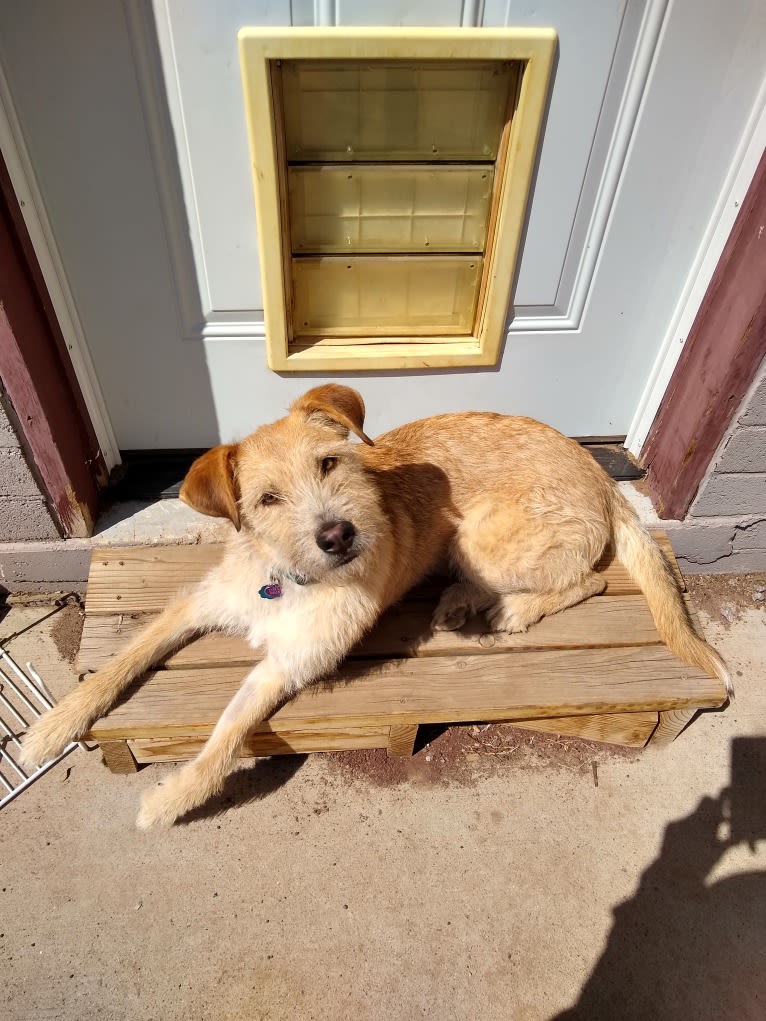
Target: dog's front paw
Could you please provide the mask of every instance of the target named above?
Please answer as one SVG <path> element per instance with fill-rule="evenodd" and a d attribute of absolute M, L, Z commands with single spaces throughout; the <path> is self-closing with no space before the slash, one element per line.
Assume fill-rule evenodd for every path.
<path fill-rule="evenodd" d="M 487 612 L 487 619 L 491 629 L 496 632 L 517 633 L 525 633 L 528 629 L 538 618 L 531 614 L 523 595 L 507 595 L 500 598 Z"/>
<path fill-rule="evenodd" d="M 208 796 L 207 791 L 202 789 L 199 776 L 193 766 L 186 766 L 153 788 L 145 791 L 142 797 L 142 805 L 136 820 L 136 826 L 143 831 L 154 827 L 168 827 L 194 808 L 199 806 Z"/>
<path fill-rule="evenodd" d="M 172 799 L 168 798 L 167 789 L 165 785 L 161 783 L 154 788 L 144 791 L 141 798 L 141 807 L 136 820 L 137 829 L 146 830 L 156 826 L 170 826 L 179 816 L 173 806 Z"/>

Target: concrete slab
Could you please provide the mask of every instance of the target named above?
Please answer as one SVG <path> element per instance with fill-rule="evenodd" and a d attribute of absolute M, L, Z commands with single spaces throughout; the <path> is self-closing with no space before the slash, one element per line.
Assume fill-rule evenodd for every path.
<path fill-rule="evenodd" d="M 763 800 L 766 735 L 766 615 L 761 607 L 734 600 L 730 622 L 711 623 L 704 609 L 716 615 L 716 595 L 707 594 L 702 618 L 736 675 L 737 700 L 726 712 L 704 714 L 668 750 L 632 753 L 561 741 L 555 751 L 526 733 L 508 755 L 484 746 L 479 731 L 473 751 L 456 764 L 441 736 L 422 750 L 398 783 L 373 752 L 352 760 L 330 755 L 262 761 L 232 777 L 220 799 L 191 822 L 166 832 L 139 833 L 133 826 L 139 792 L 167 773 L 169 766 L 152 766 L 129 778 L 109 775 L 96 753 L 76 752 L 2 812 L 3 842 L 0 893 L 0 979 L 7 1021 L 42 1019 L 227 1019 L 355 1019 L 410 1021 L 415 1018 L 542 1019 L 761 1019 L 765 1000 L 766 840 Z M 76 608 L 55 612 L 30 606 L 15 608 L 0 624 L 0 636 L 19 660 L 32 659 L 57 693 L 75 682 L 69 662 Z M 751 591 L 747 580 L 731 591 Z"/>
<path fill-rule="evenodd" d="M 222 542 L 234 529 L 229 521 L 210 517 L 200 514 L 177 499 L 150 502 L 126 501 L 116 504 L 102 515 L 97 524 L 95 534 L 91 541 L 92 547 L 130 545 L 193 544 L 201 542 Z"/>
<path fill-rule="evenodd" d="M 90 560 L 93 550 L 111 546 L 187 544 L 222 542 L 233 528 L 230 522 L 201 515 L 178 500 L 167 500 L 153 503 L 125 502 L 113 505 L 99 520 L 92 538 L 45 541 L 12 541 L 16 533 L 10 530 L 5 533 L 6 542 L 0 543 L 0 592 L 70 591 L 83 593 L 86 588 Z M 3 521 L 3 501 L 0 496 L 0 526 Z"/>

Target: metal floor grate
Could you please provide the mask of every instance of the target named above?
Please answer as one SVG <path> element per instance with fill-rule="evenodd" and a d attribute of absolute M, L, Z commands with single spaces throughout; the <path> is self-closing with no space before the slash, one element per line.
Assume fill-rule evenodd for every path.
<path fill-rule="evenodd" d="M 4 648 L 0 646 L 0 790 L 2 797 L 0 808 L 4 806 L 79 745 L 73 741 L 60 755 L 31 771 L 25 770 L 18 762 L 21 746 L 19 737 L 33 722 L 54 705 L 53 697 L 31 663 L 26 663 L 26 672 L 16 663 Z"/>

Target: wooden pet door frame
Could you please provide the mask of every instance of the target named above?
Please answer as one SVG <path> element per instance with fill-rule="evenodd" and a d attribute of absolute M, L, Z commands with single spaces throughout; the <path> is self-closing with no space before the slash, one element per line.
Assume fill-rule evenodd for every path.
<path fill-rule="evenodd" d="M 269 367 L 278 372 L 301 372 L 495 365 L 500 359 L 512 286 L 556 46 L 556 33 L 549 29 L 344 29 L 242 28 L 239 41 L 253 173 Z"/>

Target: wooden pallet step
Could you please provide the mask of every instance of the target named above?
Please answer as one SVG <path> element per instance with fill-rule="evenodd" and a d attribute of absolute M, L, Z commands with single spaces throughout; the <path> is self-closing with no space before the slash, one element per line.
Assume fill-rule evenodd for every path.
<path fill-rule="evenodd" d="M 390 754 L 410 755 L 417 728 L 410 725 L 391 726 L 301 729 L 250 734 L 239 753 L 241 758 L 354 749 L 388 748 Z M 631 747 L 643 747 L 658 726 L 658 712 L 638 712 L 517 721 L 506 725 L 534 731 L 611 743 Z M 141 739 L 103 743 L 118 757 L 112 762 L 113 771 L 133 772 L 136 764 L 189 759 L 200 752 L 206 740 L 206 735 Z M 397 747 L 398 731 L 404 732 L 405 742 Z M 131 760 L 126 758 L 125 748 L 130 750 Z"/>
<path fill-rule="evenodd" d="M 386 748 L 390 755 L 411 756 L 418 726 L 396 724 L 388 727 L 321 728 L 249 734 L 238 754 L 241 758 L 358 749 Z M 554 734 L 564 738 L 573 737 L 637 748 L 643 747 L 657 730 L 659 713 L 644 712 L 516 721 L 501 725 Z M 118 773 L 132 773 L 142 764 L 192 758 L 202 750 L 207 739 L 206 735 L 176 737 L 109 741 L 102 741 L 100 746 L 111 771 Z"/>
<path fill-rule="evenodd" d="M 677 661 L 660 641 L 646 603 L 622 565 L 605 556 L 606 594 L 543 620 L 524 635 L 488 634 L 483 618 L 474 619 L 458 632 L 430 632 L 432 609 L 449 578 L 435 576 L 413 590 L 403 602 L 390 610 L 331 680 L 309 688 L 252 731 L 241 753 L 258 755 L 338 749 L 387 747 L 390 754 L 411 754 L 418 724 L 496 721 L 547 732 L 639 746 L 650 740 L 671 740 L 699 707 L 718 707 L 726 702 L 724 685 Z M 129 772 L 142 762 L 188 758 L 197 753 L 257 656 L 243 640 L 213 633 L 188 644 L 138 684 L 130 696 L 94 725 L 89 736 L 101 744 L 110 769 Z M 194 583 L 221 558 L 223 546 L 113 548 L 93 555 L 79 665 L 81 671 L 98 669 L 156 615 L 178 589 Z M 654 533 L 679 578 L 666 535 Z"/>
<path fill-rule="evenodd" d="M 346 662 L 333 680 L 310 687 L 280 709 L 256 733 L 305 726 L 375 726 L 396 723 L 451 723 L 476 720 L 511 720 L 719 706 L 726 700 L 722 683 L 678 662 L 663 645 L 636 648 L 518 651 L 501 656 L 429 657 L 382 661 Z M 177 669 L 152 672 L 130 697 L 93 726 L 89 737 L 99 741 L 176 736 L 208 733 L 243 680 L 241 668 L 223 667 L 202 670 Z"/>
<path fill-rule="evenodd" d="M 373 631 L 352 654 L 354 658 L 500 654 L 515 649 L 541 649 L 640 646 L 661 644 L 644 596 L 632 595 L 584 602 L 563 613 L 545 618 L 524 634 L 487 633 L 484 617 L 471 620 L 460 630 L 452 632 L 429 631 L 434 602 L 405 602 L 388 611 Z M 78 670 L 84 672 L 99 669 L 153 618 L 148 615 L 86 616 L 78 660 Z M 257 661 L 257 653 L 242 639 L 214 632 L 196 640 L 169 657 L 163 665 L 170 669 L 234 665 L 246 667 Z"/>
<path fill-rule="evenodd" d="M 179 589 L 199 581 L 209 569 L 220 561 L 224 546 L 219 545 L 110 548 L 94 552 L 91 564 L 86 605 L 87 615 L 106 615 L 160 612 Z M 603 559 L 599 569 L 603 570 L 607 581 L 606 594 L 611 596 L 637 594 L 638 590 L 623 565 L 607 554 Z M 654 537 L 664 550 L 680 584 L 683 583 L 664 532 L 652 532 Z"/>

